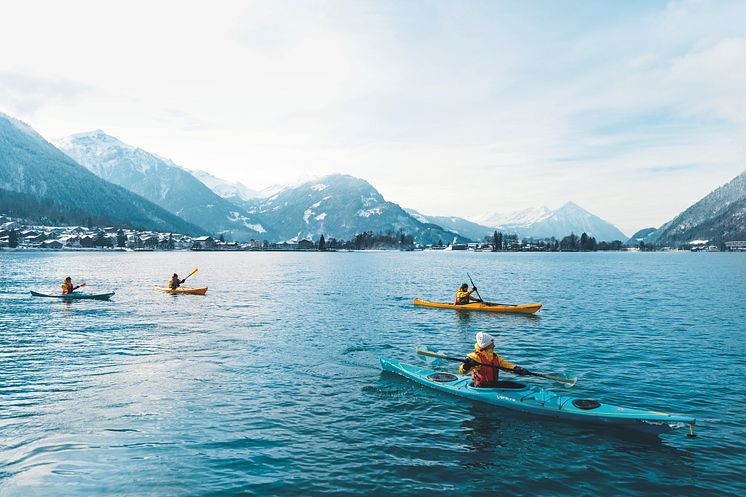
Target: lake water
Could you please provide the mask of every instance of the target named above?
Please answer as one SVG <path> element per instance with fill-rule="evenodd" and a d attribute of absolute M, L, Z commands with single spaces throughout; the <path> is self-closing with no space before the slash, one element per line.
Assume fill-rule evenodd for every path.
<path fill-rule="evenodd" d="M 439 252 L 403 253 L 4 253 L 0 251 L 0 495 L 261 495 L 306 496 L 337 495 L 460 496 L 496 492 L 507 495 L 677 495 L 725 496 L 746 494 L 746 254 L 666 253 L 510 254 Z M 535 371 L 569 371 L 580 378 L 571 393 L 614 403 L 696 416 L 698 439 L 688 439 L 683 430 L 658 437 L 613 432 L 501 410 L 432 391 L 379 370 L 381 354 L 416 364 L 415 347 L 423 343 L 458 356 L 471 351 L 477 330 L 495 334 L 501 355 Z M 503 302 L 541 302 L 545 305 L 537 317 L 468 313 L 412 307 L 412 297 L 449 301 L 469 270 L 484 297 Z M 69 303 L 30 297 L 28 290 L 56 290 L 67 275 L 87 281 L 90 290 L 117 290 L 111 302 L 82 301 Z M 188 283 L 210 288 L 206 296 L 172 296 L 152 291 L 175 271 L 185 276 L 197 265 L 201 271 Z"/>

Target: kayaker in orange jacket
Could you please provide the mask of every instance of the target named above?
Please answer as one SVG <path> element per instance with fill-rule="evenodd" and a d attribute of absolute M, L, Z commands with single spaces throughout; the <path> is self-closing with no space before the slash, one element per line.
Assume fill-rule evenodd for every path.
<path fill-rule="evenodd" d="M 74 286 L 72 282 L 71 277 L 67 276 L 61 286 L 62 294 L 70 294 L 72 293 L 79 288 L 80 288 L 80 285 L 76 286 Z"/>
<path fill-rule="evenodd" d="M 174 273 L 170 280 L 168 282 L 168 288 L 174 290 L 180 286 L 186 280 L 180 280 L 177 273 Z"/>
<path fill-rule="evenodd" d="M 475 387 L 486 388 L 492 388 L 496 387 L 498 382 L 500 369 L 507 370 L 515 374 L 522 375 L 529 374 L 526 370 L 502 358 L 494 351 L 495 345 L 493 337 L 487 333 L 479 332 L 476 336 L 475 352 L 469 354 L 460 367 L 460 373 L 465 374 L 471 372 Z M 479 364 L 490 365 L 488 366 L 483 366 Z"/>
<path fill-rule="evenodd" d="M 472 301 L 481 302 L 482 300 L 478 298 L 472 296 L 473 292 L 477 291 L 477 287 L 473 287 L 469 292 L 468 288 L 468 284 L 463 283 L 457 291 L 456 299 L 455 304 L 460 305 L 468 304 Z"/>

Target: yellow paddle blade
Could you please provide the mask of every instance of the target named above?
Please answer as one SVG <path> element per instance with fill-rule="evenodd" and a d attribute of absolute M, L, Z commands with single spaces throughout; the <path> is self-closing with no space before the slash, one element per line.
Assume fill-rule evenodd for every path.
<path fill-rule="evenodd" d="M 198 268 L 195 268 L 187 277 L 187 278 L 190 277 L 198 272 Z"/>

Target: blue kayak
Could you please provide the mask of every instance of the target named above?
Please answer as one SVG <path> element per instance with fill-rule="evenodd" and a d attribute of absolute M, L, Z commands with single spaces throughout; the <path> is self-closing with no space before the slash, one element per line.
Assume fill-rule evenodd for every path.
<path fill-rule="evenodd" d="M 55 298 L 65 300 L 81 300 L 85 299 L 102 300 L 107 300 L 116 293 L 115 292 L 96 294 L 81 292 L 76 292 L 69 294 L 60 294 L 54 295 L 41 293 L 33 291 L 30 291 L 31 295 L 36 297 L 40 297 Z"/>
<path fill-rule="evenodd" d="M 462 397 L 518 411 L 539 415 L 573 420 L 578 422 L 634 429 L 649 433 L 660 434 L 679 428 L 689 427 L 691 435 L 696 421 L 693 417 L 674 415 L 662 412 L 622 407 L 556 393 L 534 385 L 510 381 L 499 381 L 501 388 L 474 388 L 470 376 L 445 373 L 412 365 L 402 364 L 395 360 L 380 357 L 381 366 L 384 371 L 395 373 L 428 387 Z"/>

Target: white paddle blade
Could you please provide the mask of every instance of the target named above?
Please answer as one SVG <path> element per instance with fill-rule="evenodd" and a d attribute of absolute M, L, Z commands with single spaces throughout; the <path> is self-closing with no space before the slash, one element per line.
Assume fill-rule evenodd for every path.
<path fill-rule="evenodd" d="M 562 373 L 550 373 L 548 376 L 556 383 L 566 388 L 572 388 L 577 382 L 577 377 L 572 376 Z"/>
<path fill-rule="evenodd" d="M 416 352 L 418 356 L 426 362 L 431 365 L 442 363 L 444 361 L 438 357 L 433 357 L 433 354 L 438 355 L 443 355 L 440 352 L 425 345 L 421 345 L 416 348 Z"/>

